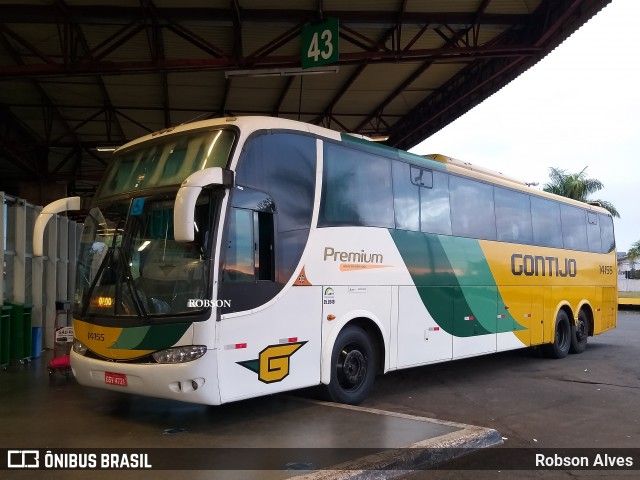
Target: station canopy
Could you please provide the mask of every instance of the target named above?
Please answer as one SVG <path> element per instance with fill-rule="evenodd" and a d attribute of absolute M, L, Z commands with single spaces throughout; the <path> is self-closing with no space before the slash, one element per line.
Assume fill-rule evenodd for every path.
<path fill-rule="evenodd" d="M 68 195 L 91 196 L 110 156 L 108 150 L 145 134 L 191 121 L 227 116 L 267 115 L 304 121 L 342 131 L 366 135 L 406 150 L 433 134 L 494 93 L 544 57 L 606 5 L 611 0 L 301 0 L 108 0 L 0 0 L 0 190 L 17 194 L 24 183 L 66 185 Z"/>

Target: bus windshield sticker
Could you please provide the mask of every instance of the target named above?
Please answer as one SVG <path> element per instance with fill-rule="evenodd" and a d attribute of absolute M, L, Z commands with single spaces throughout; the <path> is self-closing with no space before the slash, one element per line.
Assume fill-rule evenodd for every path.
<path fill-rule="evenodd" d="M 143 198 L 135 198 L 132 202 L 130 211 L 130 215 L 133 216 L 141 216 L 143 212 L 143 210 L 145 199 Z"/>

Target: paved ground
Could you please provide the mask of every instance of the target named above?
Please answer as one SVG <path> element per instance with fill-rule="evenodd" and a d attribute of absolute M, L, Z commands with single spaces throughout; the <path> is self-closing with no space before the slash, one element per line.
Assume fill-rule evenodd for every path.
<path fill-rule="evenodd" d="M 500 449 L 524 447 L 529 448 L 640 448 L 640 312 L 620 312 L 617 329 L 589 339 L 588 349 L 581 355 L 570 355 L 561 361 L 537 357 L 527 351 L 517 351 L 397 372 L 377 379 L 374 394 L 364 405 L 369 407 L 489 427 L 498 430 L 506 440 Z M 494 471 L 416 472 L 411 478 L 449 479 L 544 478 L 639 478 L 640 470 L 632 472 L 610 471 L 573 471 L 501 472 L 500 476 Z M 468 457 L 465 468 L 481 465 L 485 450 Z"/>
<path fill-rule="evenodd" d="M 524 351 L 511 352 L 396 372 L 376 379 L 375 393 L 361 407 L 487 427 L 498 431 L 504 438 L 504 445 L 472 454 L 457 464 L 461 468 L 479 468 L 490 454 L 512 455 L 507 448 L 640 448 L 640 313 L 620 313 L 617 329 L 592 339 L 585 353 L 560 360 L 548 360 Z M 0 445 L 8 448 L 51 447 L 163 447 L 170 448 L 191 447 L 304 446 L 369 447 L 376 438 L 388 438 L 387 446 L 402 445 L 389 427 L 390 418 L 383 418 L 381 423 L 345 415 L 344 409 L 328 407 L 281 395 L 210 408 L 141 397 L 121 396 L 108 392 L 80 387 L 73 381 L 49 386 L 41 364 L 13 369 L 0 375 Z M 636 478 L 639 471 L 494 471 L 456 470 L 452 471 L 421 471 L 410 474 L 409 478 L 451 479 L 572 478 Z M 92 478 L 141 478 L 139 473 L 92 472 Z M 220 478 L 220 471 L 189 472 L 189 478 Z M 407 423 L 406 430 L 410 443 L 420 437 L 420 433 Z M 253 478 L 283 478 L 271 472 L 253 472 Z M 57 472 L 56 478 L 88 478 L 83 475 Z M 153 478 L 174 478 L 173 472 L 154 472 Z M 21 474 L 11 478 L 40 478 L 37 472 Z M 436 425 L 436 435 L 445 434 L 451 429 Z M 235 471 L 230 478 L 246 478 L 243 472 Z M 265 439 L 256 435 L 261 429 L 270 432 Z"/>

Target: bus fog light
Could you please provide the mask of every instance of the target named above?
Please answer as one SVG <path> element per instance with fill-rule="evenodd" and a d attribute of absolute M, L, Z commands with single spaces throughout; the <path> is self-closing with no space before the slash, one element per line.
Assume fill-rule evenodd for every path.
<path fill-rule="evenodd" d="M 88 347 L 78 340 L 74 338 L 73 345 L 73 351 L 78 354 L 83 356 L 87 353 L 88 349 Z"/>
<path fill-rule="evenodd" d="M 153 358 L 159 363 L 163 364 L 176 363 L 183 363 L 195 360 L 203 356 L 207 352 L 207 347 L 202 345 L 190 345 L 192 346 L 178 347 L 156 352 L 153 354 Z"/>

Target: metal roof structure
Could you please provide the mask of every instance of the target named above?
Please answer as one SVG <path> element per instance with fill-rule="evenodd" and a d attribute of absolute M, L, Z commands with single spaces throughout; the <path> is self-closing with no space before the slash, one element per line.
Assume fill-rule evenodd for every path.
<path fill-rule="evenodd" d="M 16 193 L 21 182 L 65 183 L 70 194 L 91 195 L 110 156 L 101 148 L 118 146 L 147 133 L 198 119 L 246 115 L 268 115 L 300 120 L 343 131 L 387 138 L 387 144 L 407 150 L 486 99 L 546 55 L 606 5 L 611 0 L 349 0 L 279 0 L 271 3 L 258 0 L 18 0 L 0 2 L 0 190 Z M 339 22 L 339 59 L 333 64 L 338 72 L 313 75 L 298 75 L 301 68 L 301 34 L 304 27 L 335 17 Z"/>

